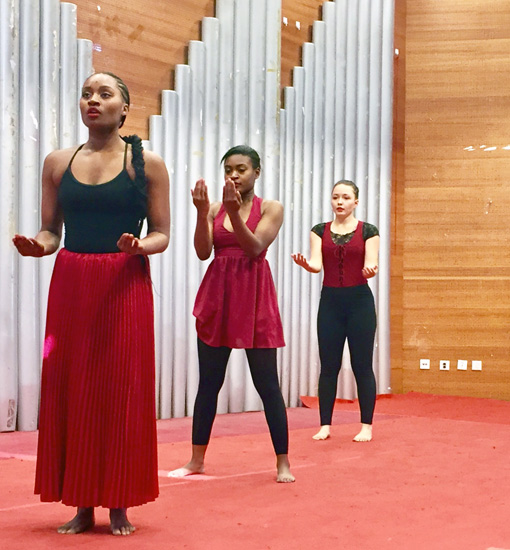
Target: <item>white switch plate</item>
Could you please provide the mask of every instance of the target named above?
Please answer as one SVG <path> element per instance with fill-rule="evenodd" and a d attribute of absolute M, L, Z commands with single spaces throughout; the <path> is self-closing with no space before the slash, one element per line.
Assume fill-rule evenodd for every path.
<path fill-rule="evenodd" d="M 430 369 L 430 360 L 428 359 L 420 359 L 420 369 L 425 370 Z"/>
<path fill-rule="evenodd" d="M 457 363 L 457 369 L 460 370 L 467 370 L 468 362 L 467 360 L 461 360 L 459 359 Z"/>
<path fill-rule="evenodd" d="M 472 370 L 475 371 L 481 371 L 482 369 L 482 361 L 474 360 L 472 362 Z"/>
<path fill-rule="evenodd" d="M 448 360 L 440 360 L 439 365 L 439 369 L 442 370 L 450 370 L 450 361 Z"/>

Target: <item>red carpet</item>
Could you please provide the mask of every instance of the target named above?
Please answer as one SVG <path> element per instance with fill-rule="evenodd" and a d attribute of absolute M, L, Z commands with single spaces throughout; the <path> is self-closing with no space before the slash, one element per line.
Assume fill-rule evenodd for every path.
<path fill-rule="evenodd" d="M 55 527 L 69 518 L 74 511 L 59 504 L 40 504 L 32 493 L 34 462 L 17 458 L 0 460 L 0 531 L 2 549 L 125 548 L 133 549 L 240 550 L 308 550 L 312 549 L 395 550 L 510 550 L 510 507 L 508 496 L 510 485 L 510 402 L 409 394 L 377 400 L 373 442 L 356 444 L 350 441 L 358 428 L 357 403 L 341 404 L 334 417 L 333 438 L 319 443 L 310 439 L 317 428 L 318 411 L 304 408 L 289 410 L 292 470 L 298 481 L 289 485 L 275 484 L 274 458 L 262 412 L 218 416 L 208 455 L 206 475 L 177 480 L 160 477 L 161 494 L 156 502 L 130 510 L 130 519 L 138 528 L 133 536 L 119 539 L 107 534 L 107 510 L 97 510 L 97 527 L 90 533 L 66 536 L 55 534 Z M 163 472 L 182 465 L 189 459 L 190 419 L 159 421 L 159 467 Z M 0 457 L 10 454 L 32 456 L 35 449 L 34 433 L 24 434 L 0 434 Z"/>

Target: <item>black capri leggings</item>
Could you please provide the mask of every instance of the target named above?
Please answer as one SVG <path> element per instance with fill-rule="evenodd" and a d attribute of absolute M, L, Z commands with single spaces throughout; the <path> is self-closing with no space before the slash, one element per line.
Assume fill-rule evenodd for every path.
<path fill-rule="evenodd" d="M 273 445 L 276 454 L 288 454 L 288 427 L 286 409 L 279 385 L 277 370 L 276 353 L 276 348 L 258 348 L 256 349 L 245 349 L 252 378 L 256 389 L 262 400 L 264 408 L 266 420 L 268 424 Z M 198 338 L 199 373 L 200 377 L 198 391 L 194 407 L 192 441 L 193 445 L 208 445 L 216 412 L 218 395 L 224 381 L 228 360 L 232 350 L 227 347 L 211 347 Z"/>
<path fill-rule="evenodd" d="M 331 425 L 332 416 L 337 389 L 337 384 L 345 341 L 347 338 L 351 359 L 351 363 L 357 386 L 362 424 L 372 424 L 376 393 L 376 384 L 372 366 L 374 341 L 376 328 L 376 315 L 373 295 L 367 284 L 359 286 L 338 288 L 328 287 L 322 288 L 318 314 L 318 339 L 321 368 L 319 380 L 319 401 L 321 425 Z"/>

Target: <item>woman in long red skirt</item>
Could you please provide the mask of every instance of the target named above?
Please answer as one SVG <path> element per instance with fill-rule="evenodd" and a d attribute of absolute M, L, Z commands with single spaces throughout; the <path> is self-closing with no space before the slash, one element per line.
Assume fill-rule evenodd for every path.
<path fill-rule="evenodd" d="M 283 221 L 283 206 L 278 201 L 259 198 L 254 193 L 254 185 L 261 171 L 259 154 L 249 146 L 237 146 L 230 149 L 223 157 L 225 180 L 222 202 L 210 204 L 205 180 L 198 180 L 192 194 L 197 213 L 197 221 L 194 242 L 198 257 L 202 260 L 208 259 L 214 247 L 215 256 L 206 273 L 197 294 L 194 310 L 197 330 L 200 379 L 193 415 L 192 458 L 185 466 L 170 473 L 174 478 L 203 472 L 205 453 L 208 445 L 216 410 L 218 394 L 224 381 L 227 364 L 232 348 L 245 349 L 253 382 L 262 400 L 276 456 L 277 482 L 293 482 L 288 457 L 288 432 L 286 411 L 278 380 L 276 358 L 276 348 L 284 346 L 283 331 L 279 313 L 275 289 L 268 262 L 265 258 L 267 248 L 276 238 Z"/>
<path fill-rule="evenodd" d="M 78 508 L 75 518 L 58 528 L 59 533 L 75 534 L 88 530 L 94 525 L 94 507 L 101 506 L 110 509 L 111 532 L 117 535 L 130 535 L 136 528 L 128 521 L 126 508 L 154 500 L 158 493 L 155 413 L 153 304 L 148 255 L 164 251 L 168 245 L 170 222 L 168 174 L 163 160 L 152 152 L 144 151 L 137 136 L 123 138 L 118 134 L 129 110 L 130 101 L 128 89 L 120 78 L 110 73 L 95 73 L 84 82 L 80 102 L 81 117 L 89 132 L 88 142 L 79 147 L 54 151 L 45 158 L 42 179 L 41 229 L 34 239 L 16 234 L 13 241 L 21 255 L 38 257 L 53 254 L 59 247 L 64 224 L 65 242 L 57 257 L 50 287 L 42 374 L 38 448 L 35 491 L 43 501 L 59 501 Z M 139 237 L 145 217 L 148 222 L 147 236 Z"/>

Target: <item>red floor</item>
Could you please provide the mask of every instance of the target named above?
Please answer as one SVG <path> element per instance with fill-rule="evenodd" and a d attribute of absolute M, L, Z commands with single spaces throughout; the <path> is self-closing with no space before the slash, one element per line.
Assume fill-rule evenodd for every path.
<path fill-rule="evenodd" d="M 374 424 L 374 442 L 356 443 L 350 442 L 358 427 L 357 403 L 340 403 L 335 415 L 332 439 L 317 443 L 310 438 L 316 430 L 318 411 L 309 408 L 289 409 L 292 469 L 298 481 L 288 485 L 274 483 L 274 458 L 262 412 L 218 416 L 208 455 L 206 475 L 177 480 L 165 477 L 166 472 L 185 463 L 189 456 L 190 419 L 159 421 L 160 496 L 156 502 L 130 510 L 130 519 L 138 528 L 132 537 L 119 538 L 108 535 L 107 510 L 98 510 L 95 530 L 78 536 L 59 536 L 54 529 L 74 513 L 60 504 L 41 504 L 32 493 L 35 445 L 35 433 L 0 434 L 0 518 L 0 549 L 10 549 L 108 548 L 212 550 L 306 550 L 311 549 L 398 550 L 510 550 L 510 402 L 410 394 L 378 399 Z"/>

